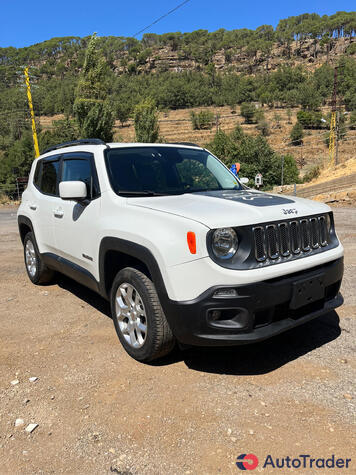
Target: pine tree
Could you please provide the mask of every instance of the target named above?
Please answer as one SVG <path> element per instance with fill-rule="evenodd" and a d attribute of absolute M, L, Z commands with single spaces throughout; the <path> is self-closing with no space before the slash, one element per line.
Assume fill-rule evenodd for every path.
<path fill-rule="evenodd" d="M 301 145 L 303 144 L 303 140 L 304 134 L 303 128 L 300 122 L 296 122 L 296 123 L 292 129 L 290 136 L 291 142 L 292 145 L 296 146 Z"/>

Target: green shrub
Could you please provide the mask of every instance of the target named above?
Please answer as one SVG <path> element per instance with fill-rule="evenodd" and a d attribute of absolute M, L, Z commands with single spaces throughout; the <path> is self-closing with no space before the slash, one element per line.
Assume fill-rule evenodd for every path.
<path fill-rule="evenodd" d="M 349 120 L 350 126 L 351 129 L 354 130 L 356 129 L 356 110 L 355 110 L 351 112 Z"/>
<path fill-rule="evenodd" d="M 273 151 L 265 138 L 260 135 L 256 137 L 249 135 L 243 133 L 242 129 L 238 126 L 231 134 L 227 134 L 221 131 L 217 132 L 212 141 L 205 146 L 210 150 L 229 167 L 237 161 L 241 164 L 241 175 L 253 180 L 257 173 L 262 173 L 264 182 L 264 188 L 268 188 L 281 183 L 282 161 L 284 161 L 284 183 L 287 184 L 299 182 L 299 175 L 297 166 L 294 158 L 290 155 L 282 156 Z"/>
<path fill-rule="evenodd" d="M 296 123 L 292 129 L 290 134 L 291 144 L 295 146 L 298 146 L 303 144 L 303 140 L 304 134 L 303 128 L 300 122 L 296 122 Z"/>
<path fill-rule="evenodd" d="M 67 142 L 74 140 L 78 138 L 78 131 L 74 121 L 70 120 L 67 116 L 67 118 L 62 120 L 52 121 L 52 130 L 47 130 L 39 134 L 39 145 L 41 151 L 49 147 L 60 143 Z"/>
<path fill-rule="evenodd" d="M 314 111 L 300 110 L 297 114 L 297 119 L 300 124 L 306 129 L 322 129 L 326 127 L 322 121 L 322 113 L 318 111 Z"/>
<path fill-rule="evenodd" d="M 192 126 L 194 130 L 210 129 L 213 127 L 214 123 L 214 116 L 213 112 L 207 110 L 203 110 L 198 112 L 191 111 L 190 115 L 191 119 Z"/>
<path fill-rule="evenodd" d="M 134 110 L 134 123 L 136 138 L 136 142 L 149 143 L 154 143 L 158 142 L 159 138 L 159 133 L 158 114 L 155 102 L 152 98 L 147 98 L 139 103 Z"/>
<path fill-rule="evenodd" d="M 270 128 L 268 122 L 265 118 L 263 118 L 259 120 L 257 125 L 256 127 L 264 137 L 270 135 Z"/>
<path fill-rule="evenodd" d="M 314 179 L 318 178 L 321 172 L 321 169 L 319 165 L 315 165 L 304 175 L 303 179 L 303 183 L 307 183 L 313 180 Z"/>
<path fill-rule="evenodd" d="M 121 101 L 116 104 L 115 110 L 116 108 L 116 117 L 121 123 L 122 128 L 129 118 L 132 111 L 132 107 L 131 104 L 126 101 Z"/>
<path fill-rule="evenodd" d="M 255 123 L 255 120 L 256 108 L 254 104 L 245 102 L 241 104 L 240 113 L 242 117 L 244 117 L 246 123 L 249 124 Z"/>

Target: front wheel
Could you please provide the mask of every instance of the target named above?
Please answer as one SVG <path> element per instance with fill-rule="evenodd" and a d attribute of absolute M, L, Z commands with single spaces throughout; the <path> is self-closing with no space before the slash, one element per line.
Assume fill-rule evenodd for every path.
<path fill-rule="evenodd" d="M 24 257 L 26 270 L 29 277 L 32 283 L 37 284 L 41 284 L 48 283 L 52 280 L 54 275 L 54 271 L 46 267 L 41 258 L 37 248 L 33 233 L 29 231 L 26 235 L 24 239 Z"/>
<path fill-rule="evenodd" d="M 159 301 L 153 282 L 143 273 L 133 268 L 125 268 L 118 273 L 113 283 L 111 293 L 111 312 L 117 334 L 124 348 L 128 354 L 138 361 L 147 362 L 157 359 L 166 355 L 171 352 L 175 344 L 175 340 L 167 321 Z"/>

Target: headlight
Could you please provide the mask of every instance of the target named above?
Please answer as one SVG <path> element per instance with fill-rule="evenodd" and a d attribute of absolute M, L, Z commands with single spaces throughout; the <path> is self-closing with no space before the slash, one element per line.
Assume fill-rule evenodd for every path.
<path fill-rule="evenodd" d="M 235 231 L 231 228 L 221 228 L 214 231 L 212 238 L 212 248 L 215 256 L 221 259 L 228 259 L 234 256 L 238 248 L 238 239 Z"/>

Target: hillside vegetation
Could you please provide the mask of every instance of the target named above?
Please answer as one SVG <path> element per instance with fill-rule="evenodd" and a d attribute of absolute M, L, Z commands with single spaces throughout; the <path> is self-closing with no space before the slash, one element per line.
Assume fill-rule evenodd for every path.
<path fill-rule="evenodd" d="M 103 58 L 105 101 L 109 104 L 117 120 L 114 133 L 118 139 L 135 140 L 131 119 L 136 104 L 150 97 L 160 110 L 160 140 L 173 141 L 191 140 L 203 144 L 212 141 L 216 126 L 229 134 L 240 124 L 244 132 L 253 136 L 262 135 L 264 141 L 277 152 L 293 156 L 301 168 L 327 154 L 327 131 L 330 121 L 330 106 L 334 77 L 334 67 L 338 65 L 338 103 L 341 111 L 340 128 L 340 156 L 344 153 L 351 154 L 353 131 L 356 127 L 356 70 L 355 51 L 356 12 L 339 12 L 330 16 L 306 14 L 281 20 L 275 29 L 269 25 L 263 25 L 254 30 L 243 29 L 228 31 L 222 29 L 211 33 L 203 29 L 190 33 L 145 34 L 142 39 L 119 37 L 104 37 L 96 39 Z M 55 140 L 67 140 L 80 136 L 80 132 L 71 119 L 78 86 L 79 75 L 82 71 L 89 38 L 67 37 L 53 39 L 25 48 L 0 48 L 0 183 L 13 183 L 15 175 L 27 175 L 32 158 L 32 142 L 22 70 L 25 65 L 30 65 L 34 107 L 37 116 L 41 116 L 40 144 L 43 148 Z M 198 114 L 203 110 L 211 110 L 215 118 L 205 125 L 199 123 L 203 116 L 195 116 L 195 125 L 190 124 L 190 107 Z M 63 119 L 60 123 L 52 121 L 57 118 Z"/>

